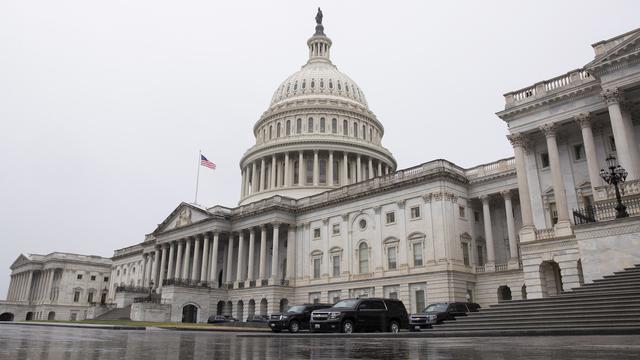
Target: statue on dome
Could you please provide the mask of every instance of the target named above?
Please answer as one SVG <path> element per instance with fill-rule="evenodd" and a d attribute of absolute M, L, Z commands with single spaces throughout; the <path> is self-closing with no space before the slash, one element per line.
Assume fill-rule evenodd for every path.
<path fill-rule="evenodd" d="M 321 7 L 318 7 L 318 11 L 315 17 L 316 22 L 319 26 L 320 25 L 322 24 L 323 14 L 320 8 Z"/>

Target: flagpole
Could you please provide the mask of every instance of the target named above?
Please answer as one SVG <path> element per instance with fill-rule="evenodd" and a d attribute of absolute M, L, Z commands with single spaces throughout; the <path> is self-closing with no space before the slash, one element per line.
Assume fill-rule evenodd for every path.
<path fill-rule="evenodd" d="M 199 183 L 199 176 L 201 164 L 201 150 L 199 150 L 198 160 L 197 165 L 197 175 L 196 184 L 195 195 L 194 204 L 198 205 L 197 204 L 198 189 Z"/>

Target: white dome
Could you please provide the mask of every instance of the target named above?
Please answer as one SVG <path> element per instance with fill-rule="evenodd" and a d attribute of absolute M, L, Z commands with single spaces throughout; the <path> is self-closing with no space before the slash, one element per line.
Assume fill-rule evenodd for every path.
<path fill-rule="evenodd" d="M 294 98 L 314 97 L 315 98 L 321 97 L 345 99 L 355 102 L 366 107 L 368 107 L 364 93 L 356 83 L 346 75 L 338 70 L 334 64 L 324 62 L 310 62 L 303 66 L 301 70 L 288 77 L 276 90 L 272 98 L 271 105 L 272 106 L 282 101 Z"/>

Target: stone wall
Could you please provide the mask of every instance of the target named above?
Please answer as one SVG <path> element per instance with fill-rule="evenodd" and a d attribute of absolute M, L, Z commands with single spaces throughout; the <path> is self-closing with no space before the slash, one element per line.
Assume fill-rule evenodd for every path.
<path fill-rule="evenodd" d="M 523 299 L 523 295 L 522 288 L 524 284 L 524 274 L 522 270 L 512 270 L 503 272 L 479 274 L 477 277 L 476 288 L 476 293 L 474 296 L 473 301 L 479 304 L 484 308 L 488 307 L 489 305 L 498 303 L 498 289 L 502 286 L 508 286 L 511 292 L 512 298 L 514 300 L 519 300 Z"/>
<path fill-rule="evenodd" d="M 131 308 L 131 313 L 130 317 L 132 321 L 159 322 L 166 322 L 171 321 L 172 306 L 168 304 L 139 303 L 138 303 L 134 303 Z"/>

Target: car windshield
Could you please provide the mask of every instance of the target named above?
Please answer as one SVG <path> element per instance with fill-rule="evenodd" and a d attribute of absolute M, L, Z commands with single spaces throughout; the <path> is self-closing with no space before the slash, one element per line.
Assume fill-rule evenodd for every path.
<path fill-rule="evenodd" d="M 338 308 L 354 308 L 356 305 L 358 301 L 357 299 L 352 299 L 348 300 L 344 300 L 340 301 L 333 306 L 333 307 Z"/>
<path fill-rule="evenodd" d="M 443 312 L 447 310 L 447 304 L 432 304 L 425 308 L 423 312 Z"/>
<path fill-rule="evenodd" d="M 305 309 L 305 306 L 291 306 L 293 307 L 289 308 L 287 312 L 296 313 L 303 313 Z"/>

